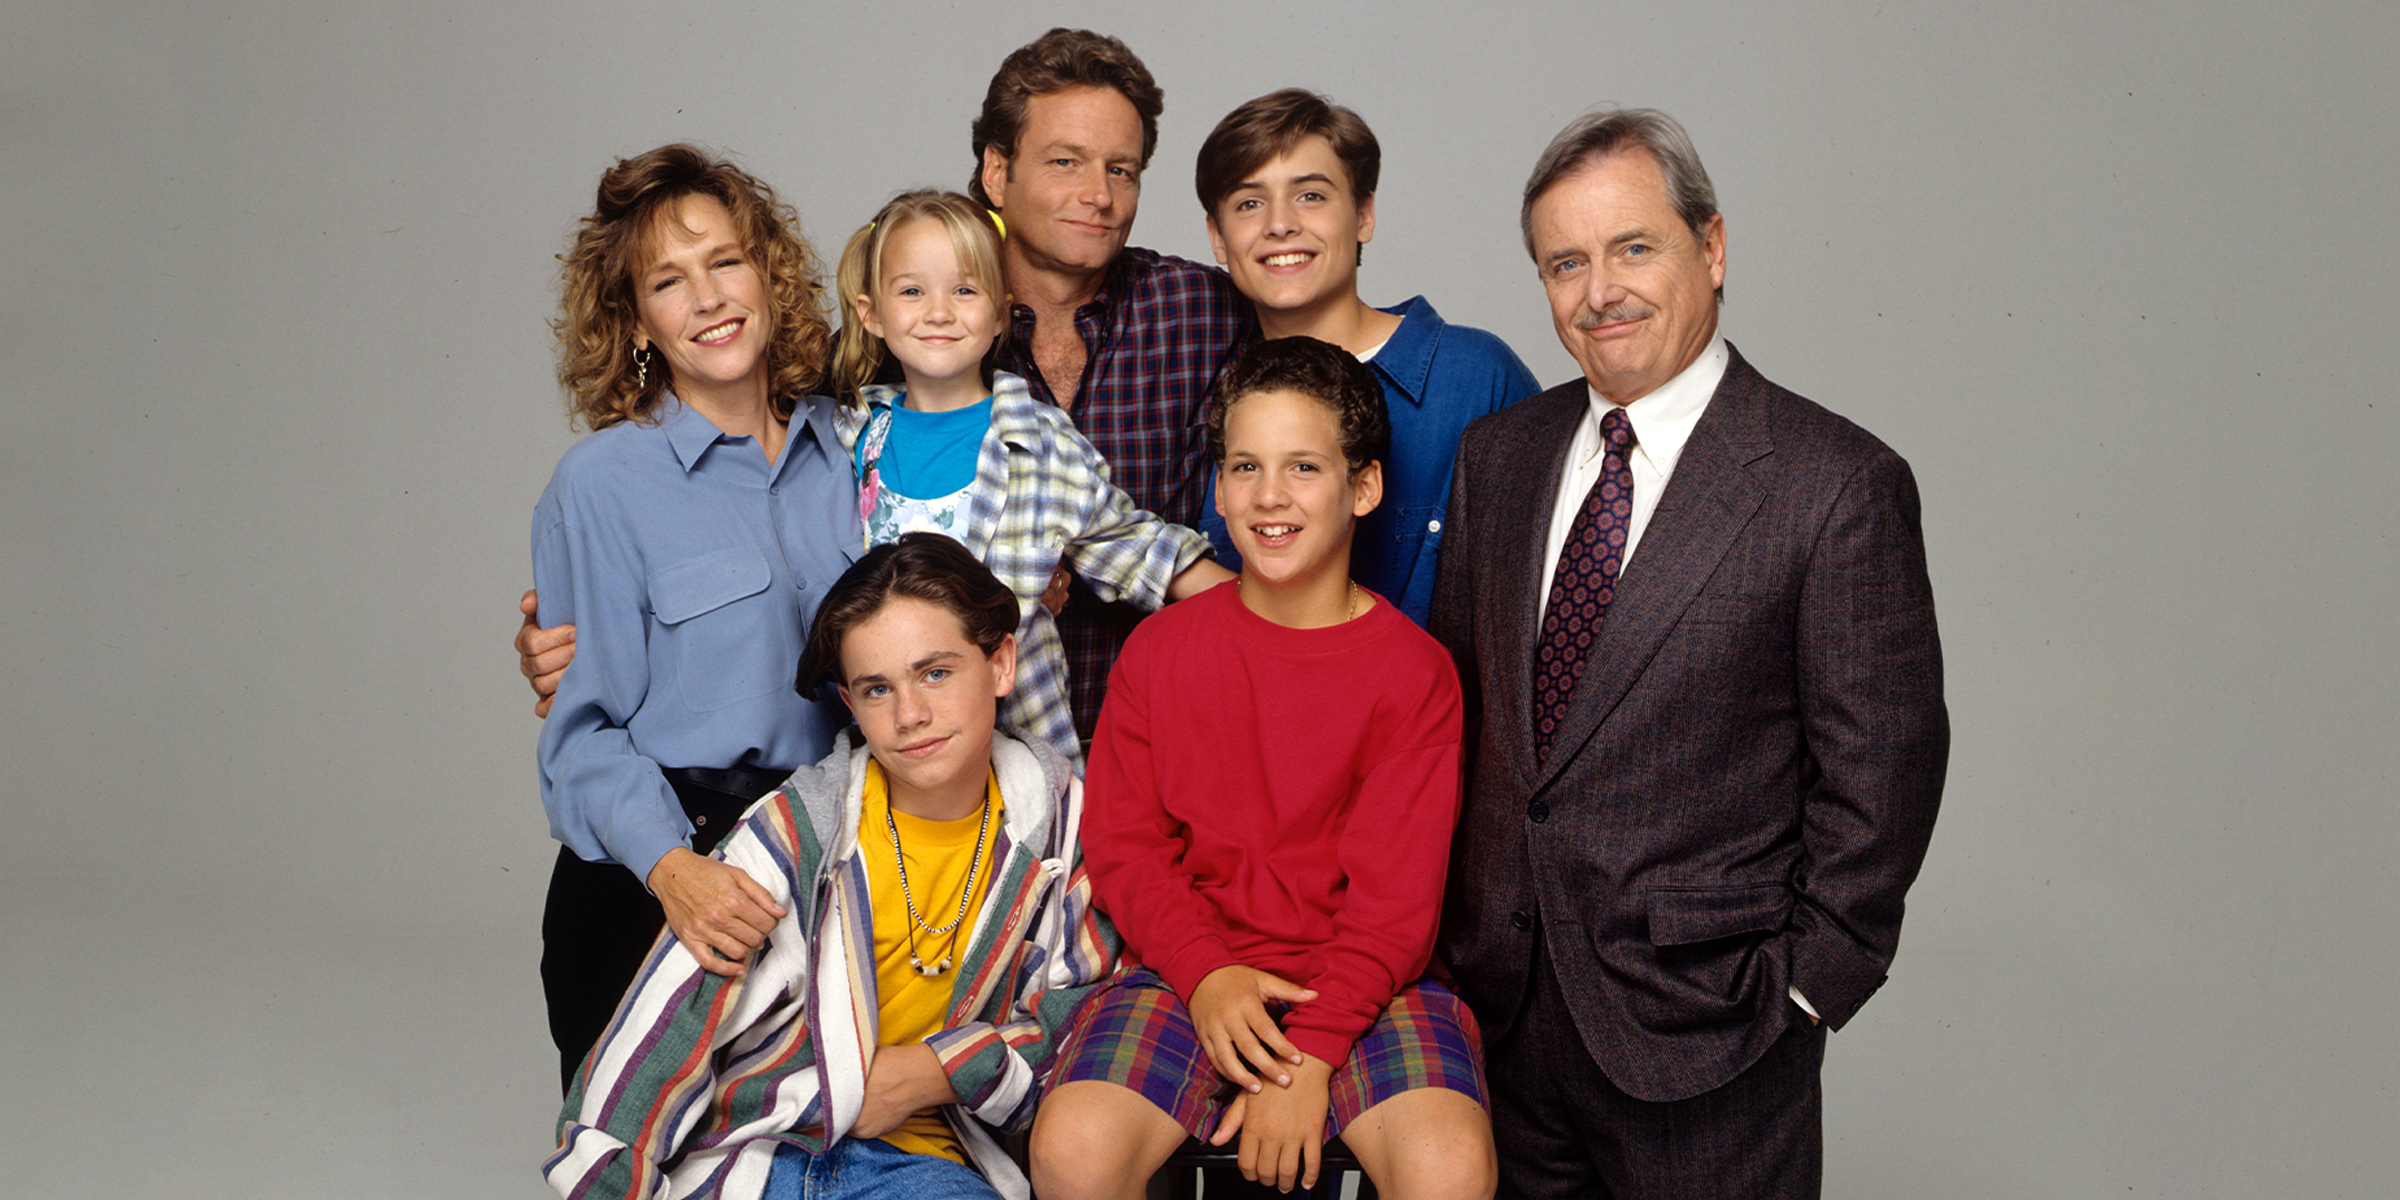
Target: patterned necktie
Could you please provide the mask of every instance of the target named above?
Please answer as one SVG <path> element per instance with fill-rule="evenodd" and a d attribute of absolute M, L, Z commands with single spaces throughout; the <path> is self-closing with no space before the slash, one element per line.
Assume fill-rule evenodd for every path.
<path fill-rule="evenodd" d="M 1633 490 L 1628 454 L 1636 438 L 1622 407 L 1612 405 L 1600 420 L 1606 460 L 1572 523 L 1553 576 L 1537 651 L 1534 699 L 1538 757 L 1545 758 L 1610 607 L 1629 532 Z"/>

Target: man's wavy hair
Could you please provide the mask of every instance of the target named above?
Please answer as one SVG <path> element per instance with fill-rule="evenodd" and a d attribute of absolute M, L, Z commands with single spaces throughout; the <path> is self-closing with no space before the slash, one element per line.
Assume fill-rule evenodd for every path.
<path fill-rule="evenodd" d="M 1013 166 L 1030 101 L 1035 97 L 1078 87 L 1110 88 L 1122 94 L 1137 112 L 1143 126 L 1142 168 L 1147 169 L 1157 144 L 1157 121 L 1164 108 L 1163 93 L 1142 61 L 1120 39 L 1077 29 L 1055 28 L 1010 54 L 992 79 L 981 111 L 971 126 L 974 167 L 969 178 L 969 195 L 987 207 L 999 207 L 981 184 L 985 147 L 997 147 Z"/>
<path fill-rule="evenodd" d="M 831 329 L 821 309 L 821 268 L 817 255 L 800 232 L 796 211 L 779 201 L 770 187 L 740 168 L 688 144 L 670 144 L 618 162 L 601 176 L 594 212 L 582 220 L 569 252 L 561 257 L 561 317 L 551 322 L 559 344 L 558 376 L 573 421 L 596 431 L 622 422 L 652 420 L 672 379 L 662 356 L 654 355 L 646 384 L 635 362 L 633 340 L 638 323 L 637 274 L 648 267 L 663 222 L 678 219 L 681 199 L 708 196 L 725 206 L 767 288 L 771 331 L 768 353 L 770 399 L 778 416 L 789 418 L 798 396 L 819 385 L 830 353 Z"/>
<path fill-rule="evenodd" d="M 1536 201 L 1571 174 L 1622 153 L 1647 152 L 1661 170 L 1667 201 L 1697 239 L 1705 240 L 1709 221 L 1720 214 L 1713 185 L 1686 130 L 1671 115 L 1651 108 L 1605 108 L 1590 112 L 1569 123 L 1542 152 L 1525 186 L 1520 211 L 1520 229 L 1528 255 L 1538 260 L 1531 221 Z M 1722 305 L 1725 291 L 1721 285 L 1714 290 L 1717 302 Z"/>

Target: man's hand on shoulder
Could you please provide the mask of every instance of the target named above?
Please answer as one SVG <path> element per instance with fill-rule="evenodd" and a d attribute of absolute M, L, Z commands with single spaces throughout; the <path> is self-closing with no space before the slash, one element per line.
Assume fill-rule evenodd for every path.
<path fill-rule="evenodd" d="M 537 627 L 538 602 L 535 590 L 527 590 L 519 602 L 523 620 L 513 644 L 520 657 L 520 672 L 528 681 L 537 698 L 534 708 L 537 717 L 546 718 L 564 671 L 574 656 L 575 627 L 568 623 L 546 629 Z"/>

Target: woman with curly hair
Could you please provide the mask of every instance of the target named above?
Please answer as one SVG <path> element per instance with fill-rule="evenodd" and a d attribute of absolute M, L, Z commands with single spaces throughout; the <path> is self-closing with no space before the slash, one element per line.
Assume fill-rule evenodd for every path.
<path fill-rule="evenodd" d="M 584 219 L 564 263 L 559 375 L 573 418 L 593 431 L 564 454 L 534 512 L 532 540 L 540 625 L 575 625 L 578 663 L 562 680 L 538 747 L 541 790 L 553 833 L 562 843 L 545 908 L 542 970 L 551 1026 L 568 1080 L 601 1033 L 664 923 L 706 971 L 735 977 L 785 910 L 743 870 L 704 857 L 754 800 L 826 753 L 844 717 L 795 693 L 792 670 L 815 607 L 862 545 L 847 462 L 819 387 L 831 336 L 820 306 L 819 266 L 790 209 L 748 172 L 688 145 L 669 145 L 619 162 L 601 176 L 595 211 Z"/>

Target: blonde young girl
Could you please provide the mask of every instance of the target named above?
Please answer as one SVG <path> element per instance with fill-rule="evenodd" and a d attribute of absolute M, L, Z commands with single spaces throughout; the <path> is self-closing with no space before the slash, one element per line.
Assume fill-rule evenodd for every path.
<path fill-rule="evenodd" d="M 850 240 L 838 269 L 838 286 L 854 310 L 837 340 L 831 377 L 844 401 L 839 427 L 850 450 L 868 546 L 917 530 L 940 532 L 960 541 L 1018 596 L 1022 612 L 1018 685 L 999 710 L 1001 723 L 1048 742 L 1080 767 L 1082 757 L 1068 702 L 1066 658 L 1054 621 L 1040 600 L 1054 570 L 1063 562 L 1107 601 L 1124 600 L 1152 609 L 1233 577 L 1205 557 L 1205 539 L 1142 510 L 1107 480 L 1106 463 L 1061 410 L 1033 399 L 1023 380 L 990 365 L 1008 320 L 997 229 L 982 208 L 958 193 L 923 190 L 900 194 Z M 899 365 L 900 385 L 871 382 L 887 374 L 887 356 Z"/>

